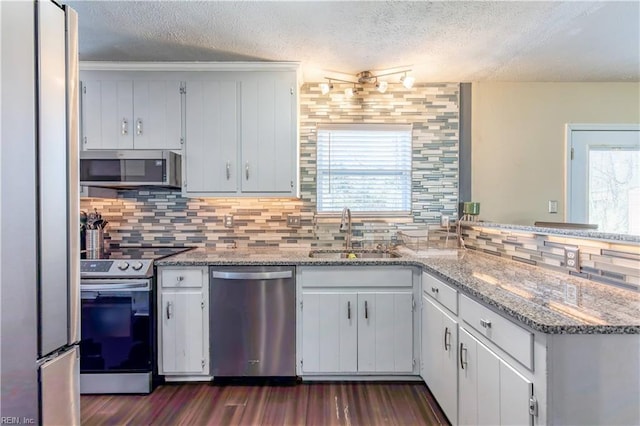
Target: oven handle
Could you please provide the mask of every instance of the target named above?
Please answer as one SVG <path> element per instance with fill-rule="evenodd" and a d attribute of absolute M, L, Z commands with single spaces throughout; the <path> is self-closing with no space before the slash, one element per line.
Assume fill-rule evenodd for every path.
<path fill-rule="evenodd" d="M 150 291 L 150 284 L 148 280 L 138 281 L 132 281 L 122 282 L 116 281 L 94 280 L 92 281 L 86 280 L 81 281 L 80 290 L 85 291 L 116 292 L 124 290 L 137 290 Z"/>

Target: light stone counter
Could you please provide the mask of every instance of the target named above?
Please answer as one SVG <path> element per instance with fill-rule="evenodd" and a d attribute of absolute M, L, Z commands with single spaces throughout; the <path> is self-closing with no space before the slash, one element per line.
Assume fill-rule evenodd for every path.
<path fill-rule="evenodd" d="M 402 251 L 400 258 L 374 259 L 341 259 L 309 258 L 309 249 L 221 249 L 215 250 L 199 248 L 191 251 L 166 258 L 155 263 L 159 266 L 259 265 L 287 265 L 342 266 L 393 265 L 416 266 L 457 288 L 461 293 L 470 295 L 495 308 L 509 317 L 534 329 L 547 334 L 640 334 L 640 293 L 512 261 L 471 251 L 458 251 L 453 255 L 414 256 L 409 251 Z"/>

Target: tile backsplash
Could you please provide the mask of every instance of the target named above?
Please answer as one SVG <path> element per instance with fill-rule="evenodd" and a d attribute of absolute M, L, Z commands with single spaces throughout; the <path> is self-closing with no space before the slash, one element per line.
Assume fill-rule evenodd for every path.
<path fill-rule="evenodd" d="M 369 87 L 349 100 L 342 93 L 348 85 L 334 84 L 334 91 L 329 95 L 321 95 L 317 82 L 302 85 L 300 92 L 300 199 L 246 198 L 184 198 L 180 192 L 159 189 L 119 191 L 117 199 L 82 199 L 81 208 L 88 211 L 96 207 L 110 223 L 107 234 L 113 244 L 184 244 L 200 246 L 225 246 L 234 242 L 239 246 L 264 246 L 297 247 L 301 245 L 316 246 L 331 246 L 344 244 L 344 233 L 339 232 L 337 218 L 316 215 L 316 150 L 315 131 L 319 123 L 358 123 L 413 124 L 412 159 L 412 212 L 405 217 L 373 218 L 353 217 L 354 245 L 371 245 L 392 240 L 397 229 L 415 229 L 439 222 L 441 214 L 454 215 L 457 209 L 458 191 L 459 83 L 440 83 L 418 84 L 408 91 L 400 85 L 392 85 L 384 95 Z M 300 228 L 286 227 L 289 214 L 301 216 Z M 225 228 L 223 221 L 226 214 L 234 217 L 234 227 Z"/>
<path fill-rule="evenodd" d="M 467 248 L 517 261 L 582 277 L 590 280 L 613 285 L 636 291 L 640 290 L 640 246 L 629 243 L 581 238 L 559 235 L 551 235 L 513 230 L 499 229 L 479 225 L 464 227 L 463 236 Z M 566 247 L 579 249 L 580 272 L 570 271 L 565 262 L 564 251 Z"/>

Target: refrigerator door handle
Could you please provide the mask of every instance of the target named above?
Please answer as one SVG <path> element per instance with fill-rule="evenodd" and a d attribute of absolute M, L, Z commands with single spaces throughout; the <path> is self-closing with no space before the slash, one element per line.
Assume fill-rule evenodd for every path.
<path fill-rule="evenodd" d="M 79 99 L 80 95 L 79 90 L 78 37 L 77 33 L 78 23 L 78 17 L 76 11 L 65 5 L 66 27 L 67 98 L 67 133 L 68 167 L 69 239 L 69 286 L 68 290 L 69 296 L 68 316 L 69 320 L 68 335 L 68 343 L 72 344 L 80 341 L 80 249 L 79 232 L 80 226 L 79 213 L 80 209 L 79 194 Z"/>

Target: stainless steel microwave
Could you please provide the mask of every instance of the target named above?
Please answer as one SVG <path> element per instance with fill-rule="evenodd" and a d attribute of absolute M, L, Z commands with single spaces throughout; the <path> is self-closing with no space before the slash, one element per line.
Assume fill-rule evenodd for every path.
<path fill-rule="evenodd" d="M 97 150 L 93 151 L 81 151 L 80 156 L 80 186 L 107 187 L 118 187 L 123 188 L 141 186 L 155 186 L 181 188 L 182 179 L 181 160 L 181 155 L 171 151 L 149 150 Z"/>

